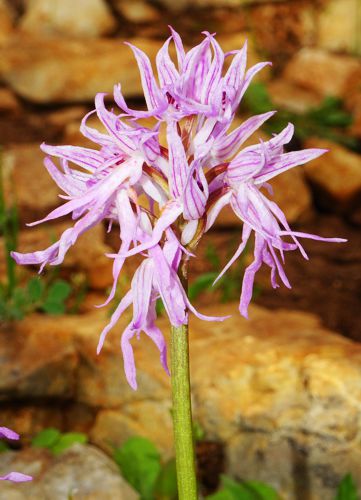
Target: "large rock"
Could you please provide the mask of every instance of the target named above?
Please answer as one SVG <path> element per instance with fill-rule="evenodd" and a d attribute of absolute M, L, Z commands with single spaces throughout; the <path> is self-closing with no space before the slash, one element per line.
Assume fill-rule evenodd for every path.
<path fill-rule="evenodd" d="M 18 484 L 2 483 L 0 490 L 0 500 L 60 500 L 66 500 L 70 497 L 74 500 L 135 500 L 139 497 L 120 475 L 119 470 L 114 462 L 107 457 L 104 453 L 90 445 L 78 445 L 73 446 L 58 457 L 53 457 L 47 450 L 35 449 L 29 449 L 22 452 L 5 452 L 0 455 L 0 473 L 16 470 L 32 475 L 35 479 L 28 483 Z"/>
<path fill-rule="evenodd" d="M 2 78 L 13 90 L 26 99 L 39 103 L 93 101 L 95 94 L 99 92 L 112 92 L 115 83 L 121 82 L 124 94 L 129 97 L 142 96 L 143 94 L 137 65 L 131 49 L 122 43 L 121 39 L 71 40 L 52 38 L 37 38 L 18 34 L 4 47 L 0 49 L 0 74 Z M 153 61 L 160 46 L 159 42 L 142 39 L 131 39 L 129 41 L 143 50 L 144 49 Z"/>
<path fill-rule="evenodd" d="M 360 488 L 360 451 L 357 437 L 360 431 L 360 406 L 361 346 L 324 329 L 314 315 L 277 310 L 272 312 L 256 307 L 251 308 L 249 321 L 240 318 L 235 306 L 233 318 L 211 328 L 195 320 L 192 325 L 191 358 L 195 418 L 200 422 L 209 437 L 225 441 L 229 473 L 240 478 L 265 480 L 274 485 L 287 499 L 306 498 L 312 499 L 333 498 L 337 484 L 345 473 L 351 472 Z M 217 314 L 229 314 L 232 307 L 226 305 L 217 307 Z"/>
<path fill-rule="evenodd" d="M 22 322 L 7 326 L 3 326 L 0 332 L 0 352 L 1 366 L 0 389 L 0 400 L 26 399 L 52 397 L 68 399 L 74 396 L 76 384 L 76 370 L 78 362 L 78 356 L 72 338 L 72 332 L 64 328 L 61 322 L 49 317 L 44 319 L 35 315 L 28 317 Z"/>
<path fill-rule="evenodd" d="M 324 3 L 323 7 L 319 9 L 318 22 L 318 45 L 326 50 L 341 51 L 345 51 L 351 53 L 361 53 L 360 39 L 358 37 L 360 31 L 359 0 L 330 0 Z"/>
<path fill-rule="evenodd" d="M 8 39 L 13 31 L 13 16 L 6 1 L 7 0 L 0 0 L 0 47 L 7 43 Z"/>
<path fill-rule="evenodd" d="M 78 0 L 75 2 L 72 0 L 52 0 L 50 3 L 46 0 L 27 0 L 25 13 L 20 22 L 20 27 L 25 31 L 37 35 L 58 35 L 88 37 L 97 37 L 108 33 L 114 29 L 116 24 L 107 4 L 104 0 Z"/>
<path fill-rule="evenodd" d="M 273 103 L 277 109 L 280 108 L 288 110 L 295 113 L 304 113 L 313 108 L 319 106 L 322 100 L 320 96 L 311 91 L 295 85 L 282 78 L 272 79 L 267 85 L 267 88 Z"/>
<path fill-rule="evenodd" d="M 355 57 L 332 54 L 321 49 L 315 48 L 302 48 L 291 60 L 286 67 L 283 76 L 289 81 L 301 87 L 315 92 L 324 97 L 329 95 L 340 96 L 344 95 L 348 80 L 352 74 L 360 68 L 361 63 L 359 59 Z"/>
<path fill-rule="evenodd" d="M 26 222 L 31 222 L 42 217 L 61 203 L 61 199 L 59 198 L 60 190 L 48 173 L 43 164 L 44 154 L 40 149 L 39 144 L 26 144 L 22 145 L 16 145 L 5 150 L 3 156 L 3 165 L 4 171 L 8 179 L 6 183 L 9 200 L 13 196 L 16 201 L 21 217 Z"/>
<path fill-rule="evenodd" d="M 161 14 L 156 8 L 145 0 L 133 0 L 130 2 L 127 0 L 113 0 L 113 4 L 116 10 L 129 22 L 137 24 L 150 23 L 154 22 L 159 21 Z"/>
<path fill-rule="evenodd" d="M 135 401 L 125 405 L 117 409 L 103 409 L 98 412 L 95 422 L 90 434 L 91 441 L 107 452 L 111 454 L 114 448 L 122 445 L 130 436 L 143 436 L 153 441 L 160 450 L 164 458 L 170 458 L 174 456 L 173 441 L 173 430 L 171 412 L 171 401 L 169 396 L 162 401 L 154 401 L 150 400 L 142 401 Z"/>
<path fill-rule="evenodd" d="M 329 148 L 329 152 L 305 166 L 305 173 L 310 182 L 313 186 L 317 195 L 317 203 L 330 210 L 335 211 L 348 212 L 360 206 L 361 202 L 361 156 L 348 150 L 341 146 L 325 140 L 317 139 L 309 139 L 306 143 L 307 147 Z"/>
<path fill-rule="evenodd" d="M 255 38 L 259 50 L 267 55 L 276 66 L 283 65 L 286 60 L 303 46 L 308 45 L 313 42 L 316 29 L 314 9 L 311 2 L 289 2 L 285 1 L 277 2 L 271 2 L 258 2 L 250 11 L 249 19 L 251 29 Z"/>

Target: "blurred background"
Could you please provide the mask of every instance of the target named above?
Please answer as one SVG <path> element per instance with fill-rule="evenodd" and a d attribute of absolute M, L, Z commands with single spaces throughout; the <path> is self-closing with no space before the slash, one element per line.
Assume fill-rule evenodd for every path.
<path fill-rule="evenodd" d="M 269 483 L 290 500 L 331 499 L 341 478 L 350 471 L 361 489 L 361 231 L 361 1 L 353 0 L 0 0 L 0 131 L 2 186 L 1 212 L 2 242 L 0 253 L 0 425 L 7 425 L 23 435 L 24 452 L 6 457 L 4 468 L 12 461 L 35 473 L 47 471 L 54 491 L 59 464 L 84 467 L 81 456 L 52 459 L 30 443 L 39 432 L 52 427 L 62 433 L 77 432 L 109 456 L 132 435 L 149 437 L 167 459 L 173 453 L 168 379 L 158 366 L 158 354 L 146 340 L 136 344 L 139 390 L 134 394 L 125 383 L 118 340 L 125 320 L 112 333 L 100 358 L 95 353 L 98 336 L 110 313 L 93 307 L 102 302 L 112 282 L 111 261 L 103 255 L 119 249 L 119 229 L 94 228 L 82 237 L 59 269 L 49 269 L 39 281 L 35 269 L 14 269 L 6 254 L 11 247 L 24 251 L 46 248 L 67 227 L 68 221 L 26 229 L 25 223 L 41 218 L 60 203 L 58 189 L 45 170 L 39 143 L 91 145 L 79 132 L 80 119 L 92 109 L 95 93 L 108 91 L 110 108 L 113 85 L 119 81 L 131 107 L 143 106 L 138 69 L 131 50 L 121 42 L 128 40 L 141 48 L 153 59 L 173 25 L 189 48 L 201 40 L 201 31 L 215 32 L 223 50 L 239 49 L 247 38 L 249 43 L 249 65 L 266 60 L 272 61 L 251 86 L 239 110 L 237 124 L 250 115 L 275 109 L 279 111 L 253 139 L 252 143 L 282 129 L 290 120 L 297 128 L 290 149 L 317 147 L 330 149 L 327 154 L 305 166 L 290 171 L 273 181 L 274 195 L 294 230 L 347 238 L 348 244 L 338 245 L 306 241 L 310 262 L 295 253 L 286 257 L 286 271 L 294 288 L 271 290 L 267 268 L 258 274 L 249 322 L 239 317 L 237 307 L 243 270 L 252 259 L 252 248 L 247 248 L 243 258 L 214 289 L 210 284 L 240 243 L 241 223 L 224 209 L 215 228 L 205 235 L 191 268 L 190 298 L 202 311 L 234 315 L 223 325 L 204 325 L 194 320 L 192 367 L 195 419 L 202 431 L 197 448 L 199 473 L 206 494 L 216 489 L 221 471 L 239 479 L 255 479 Z M 128 288 L 137 259 L 124 269 L 118 297 Z M 7 499 L 12 486 L 0 486 L 0 499 Z M 108 498 L 106 492 L 97 491 L 95 498 Z M 133 498 L 128 492 L 118 498 Z"/>

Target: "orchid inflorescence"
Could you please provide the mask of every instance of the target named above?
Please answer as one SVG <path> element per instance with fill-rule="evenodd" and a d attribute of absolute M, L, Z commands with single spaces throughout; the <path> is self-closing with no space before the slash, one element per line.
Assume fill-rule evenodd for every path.
<path fill-rule="evenodd" d="M 281 209 L 265 195 L 273 193 L 268 181 L 293 167 L 304 164 L 324 153 L 324 149 L 309 149 L 293 152 L 284 152 L 284 148 L 292 139 L 294 128 L 292 124 L 270 139 L 241 149 L 242 145 L 273 115 L 273 111 L 248 118 L 232 131 L 232 125 L 238 106 L 253 77 L 269 63 L 259 63 L 246 71 L 247 43 L 242 49 L 224 53 L 213 35 L 205 31 L 203 42 L 186 52 L 178 33 L 171 29 L 171 35 L 159 51 L 156 58 L 158 82 L 146 54 L 130 44 L 139 67 L 147 110 L 135 110 L 128 107 L 119 84 L 114 87 L 114 99 L 121 112 L 107 110 L 104 101 L 105 94 L 99 93 L 95 99 L 95 109 L 84 117 L 80 129 L 83 135 L 98 145 L 97 149 L 73 146 L 40 146 L 44 152 L 60 159 L 60 170 L 48 156 L 44 161 L 48 172 L 63 191 L 66 202 L 34 225 L 70 214 L 76 222 L 73 227 L 65 230 L 58 241 L 45 250 L 26 254 L 12 253 L 15 260 L 22 264 L 56 265 L 62 262 L 68 250 L 82 233 L 104 220 L 120 225 L 120 247 L 117 254 L 112 254 L 114 283 L 106 304 L 114 297 L 120 272 L 127 257 L 138 254 L 145 257 L 134 275 L 129 292 L 121 299 L 99 341 L 98 353 L 102 348 L 106 335 L 129 305 L 133 305 L 133 318 L 123 333 L 121 342 L 127 379 L 132 387 L 137 388 L 133 350 L 129 341 L 143 330 L 155 343 L 161 354 L 161 362 L 168 372 L 165 339 L 156 324 L 156 300 L 161 298 L 171 324 L 176 327 L 186 323 L 188 309 L 203 320 L 222 320 L 226 318 L 203 316 L 191 305 L 178 274 L 181 262 L 191 257 L 201 236 L 211 228 L 223 207 L 229 204 L 243 223 L 241 242 L 236 252 L 221 273 L 220 278 L 242 252 L 254 232 L 254 260 L 245 270 L 239 307 L 242 315 L 247 316 L 255 274 L 263 263 L 270 267 L 272 287 L 278 287 L 277 278 L 287 287 L 291 287 L 283 269 L 284 252 L 299 249 L 304 258 L 308 257 L 298 238 L 340 242 L 338 238 L 329 239 L 291 230 Z M 95 112 L 107 133 L 88 126 L 86 119 Z M 173 41 L 177 63 L 170 57 L 169 46 Z"/>
<path fill-rule="evenodd" d="M 3 476 L 0 476 L 0 480 L 6 480 L 12 482 L 24 482 L 31 481 L 32 477 L 28 475 L 22 473 L 16 472 L 10 472 Z M 0 427 L 0 438 L 5 438 L 11 440 L 17 440 L 19 439 L 19 435 L 14 431 L 6 427 Z"/>

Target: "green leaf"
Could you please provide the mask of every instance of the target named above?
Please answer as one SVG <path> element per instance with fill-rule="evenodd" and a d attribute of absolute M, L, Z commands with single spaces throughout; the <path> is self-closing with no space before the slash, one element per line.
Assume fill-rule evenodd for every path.
<path fill-rule="evenodd" d="M 278 493 L 270 486 L 264 483 L 256 481 L 246 481 L 242 483 L 242 486 L 254 495 L 255 500 L 279 500 L 280 498 Z"/>
<path fill-rule="evenodd" d="M 177 500 L 177 481 L 176 466 L 175 459 L 170 459 L 162 468 L 156 483 L 155 488 L 155 493 L 158 500 Z"/>
<path fill-rule="evenodd" d="M 359 500 L 360 498 L 358 494 L 356 486 L 352 477 L 351 474 L 346 474 L 348 475 L 344 476 L 339 485 L 337 494 L 335 498 L 335 500 Z"/>
<path fill-rule="evenodd" d="M 274 106 L 264 83 L 260 82 L 253 82 L 248 88 L 246 93 L 243 98 L 243 102 L 251 112 L 255 114 L 267 112 L 273 109 Z"/>
<path fill-rule="evenodd" d="M 52 448 L 58 441 L 61 435 L 60 431 L 54 428 L 48 428 L 41 431 L 33 438 L 31 442 L 32 446 L 36 447 L 47 448 Z"/>
<path fill-rule="evenodd" d="M 221 263 L 215 247 L 213 244 L 208 244 L 205 251 L 205 256 L 208 261 L 212 266 L 214 270 L 214 271 L 218 271 L 220 269 Z"/>
<path fill-rule="evenodd" d="M 62 434 L 57 441 L 51 448 L 52 452 L 57 455 L 61 453 L 76 443 L 85 444 L 88 442 L 88 438 L 86 434 L 78 432 L 70 432 Z"/>
<path fill-rule="evenodd" d="M 65 313 L 65 301 L 71 293 L 71 287 L 66 281 L 62 280 L 57 280 L 49 287 L 46 298 L 44 302 L 41 307 L 46 313 L 51 314 L 57 315 Z"/>
<path fill-rule="evenodd" d="M 0 442 L 0 453 L 8 451 L 10 448 L 5 442 L 1 441 Z"/>
<path fill-rule="evenodd" d="M 120 469 L 124 478 L 141 494 L 141 500 L 154 500 L 153 494 L 157 480 L 161 470 L 160 455 L 157 449 L 152 442 L 145 438 L 141 437 L 132 437 L 125 442 L 122 447 L 115 450 L 114 458 Z"/>
<path fill-rule="evenodd" d="M 205 431 L 198 421 L 194 421 L 193 424 L 193 437 L 195 442 L 198 442 L 204 440 L 205 436 Z"/>
<path fill-rule="evenodd" d="M 45 287 L 44 283 L 37 277 L 35 277 L 30 280 L 29 281 L 27 285 L 27 290 L 28 296 L 31 302 L 38 302 L 41 298 L 44 292 Z"/>
<path fill-rule="evenodd" d="M 207 497 L 207 500 L 280 500 L 278 493 L 273 488 L 266 484 L 256 481 L 250 481 L 239 483 L 226 476 L 222 476 L 222 489 L 214 495 Z"/>
<path fill-rule="evenodd" d="M 218 274 L 217 272 L 209 272 L 201 275 L 197 278 L 190 284 L 188 293 L 190 301 L 194 300 L 204 291 L 211 288 L 213 283 L 216 278 Z"/>
<path fill-rule="evenodd" d="M 233 493 L 228 490 L 223 489 L 211 495 L 206 497 L 207 499 L 208 500 L 235 500 L 235 497 Z"/>

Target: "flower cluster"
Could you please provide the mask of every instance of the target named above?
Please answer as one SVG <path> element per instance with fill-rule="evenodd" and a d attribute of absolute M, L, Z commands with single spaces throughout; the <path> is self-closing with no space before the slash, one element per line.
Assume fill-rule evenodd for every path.
<path fill-rule="evenodd" d="M 283 151 L 293 136 L 293 127 L 290 123 L 282 132 L 268 140 L 242 149 L 243 145 L 274 112 L 270 112 L 251 117 L 233 130 L 232 123 L 241 100 L 253 77 L 269 63 L 259 63 L 247 70 L 247 44 L 240 50 L 224 53 L 214 36 L 205 31 L 202 43 L 186 52 L 179 35 L 171 28 L 171 35 L 156 56 L 157 79 L 147 55 L 129 43 L 138 63 L 147 110 L 135 110 L 128 107 L 119 84 L 114 87 L 114 99 L 120 111 L 108 110 L 104 102 L 105 93 L 95 97 L 95 109 L 84 118 L 81 125 L 81 133 L 97 145 L 96 149 L 72 146 L 41 146 L 46 155 L 45 165 L 49 173 L 64 193 L 65 203 L 36 224 L 71 214 L 76 223 L 62 234 L 58 241 L 45 250 L 26 254 L 13 253 L 13 257 L 21 264 L 57 265 L 63 261 L 65 254 L 83 232 L 104 220 L 119 224 L 120 247 L 117 254 L 112 255 L 114 284 L 107 302 L 114 297 L 119 275 L 126 258 L 136 254 L 146 256 L 133 277 L 130 291 L 122 298 L 99 342 L 100 351 L 106 335 L 126 308 L 133 304 L 133 318 L 121 337 L 126 376 L 131 386 L 136 387 L 134 358 L 130 341 L 143 330 L 159 348 L 162 365 L 167 371 L 166 348 L 162 334 L 155 324 L 157 299 L 161 298 L 172 325 L 179 326 L 186 322 L 188 309 L 204 320 L 221 320 L 225 318 L 205 317 L 196 311 L 189 302 L 178 275 L 180 263 L 191 256 L 202 234 L 210 229 L 223 207 L 229 204 L 243 223 L 241 242 L 236 252 L 221 274 L 237 259 L 254 232 L 254 261 L 245 271 L 240 302 L 240 311 L 245 317 L 251 297 L 255 273 L 263 263 L 270 267 L 272 287 L 278 287 L 277 278 L 290 287 L 283 268 L 284 252 L 297 249 L 308 258 L 298 238 L 324 239 L 313 235 L 292 232 L 280 208 L 265 195 L 270 191 L 269 180 L 285 171 L 309 161 L 324 153 L 320 148 L 291 152 Z M 88 117 L 95 112 L 107 132 L 102 132 L 89 126 Z M 172 41 L 175 47 L 176 61 L 170 57 L 169 46 Z M 60 168 L 56 166 L 49 156 L 60 158 Z M 326 241 L 343 241 L 337 238 Z"/>
<path fill-rule="evenodd" d="M 31 481 L 32 477 L 28 475 L 22 473 L 16 472 L 11 472 L 3 476 L 0 476 L 0 480 L 7 480 L 13 482 L 24 482 Z M 10 429 L 6 427 L 0 427 L 0 438 L 4 438 L 12 440 L 17 440 L 19 439 L 19 435 L 17 433 Z"/>

